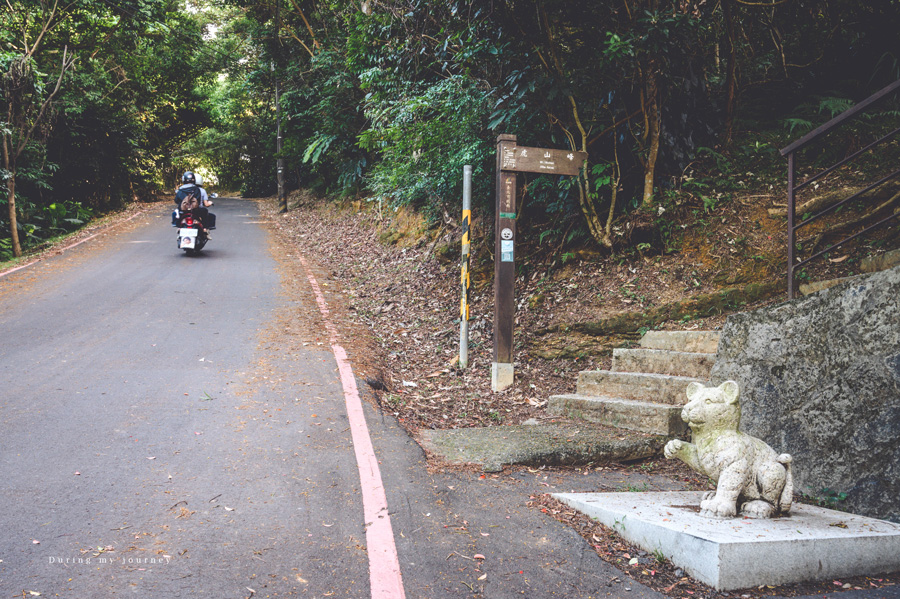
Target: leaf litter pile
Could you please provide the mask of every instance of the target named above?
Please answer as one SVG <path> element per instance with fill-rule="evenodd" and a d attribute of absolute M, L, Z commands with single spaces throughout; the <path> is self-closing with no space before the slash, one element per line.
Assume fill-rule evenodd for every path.
<path fill-rule="evenodd" d="M 279 214 L 272 199 L 259 200 L 260 210 L 274 225 L 281 244 L 304 255 L 313 266 L 358 375 L 371 387 L 381 407 L 394 415 L 413 436 L 422 428 L 441 429 L 519 424 L 527 420 L 558 421 L 544 411 L 550 395 L 573 392 L 578 371 L 609 368 L 609 348 L 638 340 L 638 332 L 618 336 L 574 356 L 542 351 L 542 339 L 535 339 L 533 332 L 569 322 L 600 318 L 618 311 L 640 310 L 703 290 L 701 268 L 687 264 L 651 262 L 642 257 L 562 268 L 556 272 L 542 268 L 516 280 L 515 385 L 499 394 L 491 391 L 493 291 L 489 273 L 473 273 L 470 309 L 469 367 L 459 369 L 460 273 L 458 243 L 450 257 L 442 257 L 441 236 L 400 235 L 390 233 L 398 224 L 357 203 L 340 207 L 305 196 L 291 195 L 291 212 Z M 534 495 L 528 504 L 578 532 L 600 557 L 622 571 L 623 580 L 610 580 L 610 586 L 633 579 L 670 597 L 701 598 L 817 595 L 855 589 L 875 589 L 900 584 L 900 574 L 720 592 L 696 581 L 668 561 L 624 542 L 617 534 L 547 495 Z M 656 461 L 651 464 L 653 471 L 679 481 L 685 488 L 699 489 L 707 487 L 680 463 Z M 724 321 L 724 314 L 696 323 L 663 323 L 662 328 L 719 328 Z M 607 468 L 631 469 L 635 466 L 608 464 Z"/>
<path fill-rule="evenodd" d="M 367 365 L 357 373 L 378 393 L 380 403 L 412 433 L 422 428 L 441 429 L 516 424 L 531 418 L 545 419 L 544 407 L 549 395 L 573 389 L 578 370 L 601 367 L 595 359 L 545 361 L 531 356 L 527 350 L 517 351 L 516 385 L 502 394 L 490 390 L 490 370 L 492 358 L 492 290 L 487 287 L 476 292 L 470 310 L 469 369 L 458 368 L 460 292 L 458 258 L 451 263 L 442 263 L 433 256 L 430 243 L 415 246 L 385 245 L 379 238 L 379 225 L 373 212 L 342 211 L 318 204 L 304 205 L 284 215 L 276 214 L 270 202 L 261 202 L 261 207 L 278 226 L 278 232 L 324 272 L 326 280 L 319 283 L 336 288 L 355 323 L 338 323 L 352 330 L 352 336 L 341 339 L 353 359 Z M 527 330 L 527 323 L 519 321 L 519 331 Z"/>

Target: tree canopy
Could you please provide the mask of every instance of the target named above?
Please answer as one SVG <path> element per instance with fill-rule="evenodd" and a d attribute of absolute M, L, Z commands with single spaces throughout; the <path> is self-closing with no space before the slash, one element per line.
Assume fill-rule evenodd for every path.
<path fill-rule="evenodd" d="M 559 0 L 274 0 L 177 3 L 173 0 L 75 0 L 63 5 L 53 0 L 10 0 L 0 18 L 0 69 L 3 79 L 3 136 L 4 166 L 11 207 L 5 223 L 31 244 L 94 212 L 173 186 L 179 169 L 205 167 L 222 185 L 255 196 L 275 192 L 277 157 L 283 160 L 289 188 L 305 187 L 336 196 L 356 195 L 391 205 L 412 204 L 435 218 L 457 211 L 463 164 L 474 165 L 476 207 L 491 212 L 495 136 L 516 133 L 520 144 L 587 151 L 590 159 L 580 178 L 530 176 L 519 199 L 522 224 L 546 235 L 613 247 L 616 220 L 635 211 L 654 211 L 698 159 L 728 152 L 758 129 L 781 131 L 784 141 L 900 76 L 900 49 L 894 33 L 900 23 L 900 2 L 861 3 L 848 0 L 770 0 L 618 0 L 611 2 L 566 2 Z M 275 83 L 279 85 L 284 145 L 276 156 Z M 11 253 L 14 237 L 0 238 L 0 252 Z"/>

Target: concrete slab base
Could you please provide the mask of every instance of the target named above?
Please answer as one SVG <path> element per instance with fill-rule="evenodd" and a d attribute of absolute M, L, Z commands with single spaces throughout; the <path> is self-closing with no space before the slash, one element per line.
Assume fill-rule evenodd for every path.
<path fill-rule="evenodd" d="M 802 504 L 794 504 L 790 517 L 763 520 L 739 518 L 726 520 L 711 519 L 698 515 L 701 492 L 668 492 L 664 493 L 592 493 L 554 494 L 555 498 L 586 514 L 615 531 L 628 541 L 650 552 L 658 552 L 696 579 L 719 590 L 731 590 L 763 585 L 775 585 L 860 575 L 871 575 L 900 571 L 900 525 L 879 520 Z"/>
<path fill-rule="evenodd" d="M 492 391 L 497 392 L 505 390 L 513 384 L 514 380 L 514 367 L 512 363 L 501 363 L 493 362 L 491 370 L 492 376 Z"/>
<path fill-rule="evenodd" d="M 418 438 L 420 444 L 432 455 L 450 463 L 481 465 L 484 471 L 493 472 L 500 471 L 504 465 L 521 464 L 533 466 L 617 462 L 631 461 L 659 454 L 667 439 L 661 437 L 636 434 L 621 436 L 613 429 L 589 426 L 583 424 L 556 424 L 512 425 L 472 428 L 436 430 L 421 429 Z"/>

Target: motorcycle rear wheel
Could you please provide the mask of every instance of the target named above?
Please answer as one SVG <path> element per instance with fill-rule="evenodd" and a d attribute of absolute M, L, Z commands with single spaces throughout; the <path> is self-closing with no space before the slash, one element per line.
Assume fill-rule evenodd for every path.
<path fill-rule="evenodd" d="M 190 256 L 195 256 L 199 254 L 202 249 L 206 244 L 208 240 L 204 234 L 197 237 L 194 248 L 183 248 L 186 254 Z"/>

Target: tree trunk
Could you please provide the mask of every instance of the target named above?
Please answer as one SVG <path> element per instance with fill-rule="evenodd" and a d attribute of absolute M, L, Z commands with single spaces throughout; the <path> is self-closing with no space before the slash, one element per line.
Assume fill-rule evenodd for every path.
<path fill-rule="evenodd" d="M 649 144 L 649 150 L 645 164 L 643 200 L 643 206 L 649 206 L 653 204 L 654 190 L 655 168 L 658 156 L 660 139 L 660 114 L 655 73 L 652 73 L 647 87 L 646 110 Z"/>
<path fill-rule="evenodd" d="M 618 155 L 618 145 L 615 133 L 615 122 L 613 125 L 613 153 L 614 161 L 612 165 L 613 171 L 611 178 L 611 195 L 609 208 L 604 233 L 603 242 L 607 247 L 612 248 L 613 244 L 612 239 L 612 227 L 617 199 L 618 190 L 621 180 L 621 170 Z"/>
<path fill-rule="evenodd" d="M 722 6 L 726 29 L 727 45 L 726 103 L 724 142 L 730 144 L 733 132 L 733 124 L 736 107 L 736 84 L 737 57 L 735 23 L 733 11 L 733 0 L 722 0 Z"/>
<path fill-rule="evenodd" d="M 8 172 L 7 184 L 9 217 L 10 223 L 10 233 L 12 241 L 12 248 L 15 257 L 22 257 L 22 252 L 18 234 L 17 225 L 15 197 L 15 174 L 12 172 Z"/>
<path fill-rule="evenodd" d="M 598 213 L 589 192 L 589 182 L 586 171 L 583 175 L 579 176 L 579 195 L 579 203 L 590 233 L 595 240 L 607 247 L 611 246 L 609 240 L 605 238 L 604 233 L 603 221 Z"/>
<path fill-rule="evenodd" d="M 2 137 L 2 145 L 0 149 L 2 152 L 3 168 L 7 175 L 7 188 L 8 206 L 10 226 L 10 235 L 12 242 L 14 256 L 19 258 L 22 254 L 21 247 L 18 235 L 15 200 L 15 168 L 12 163 L 13 159 L 10 153 L 10 145 L 11 141 L 10 136 L 4 134 Z"/>
<path fill-rule="evenodd" d="M 591 234 L 594 239 L 606 247 L 612 247 L 610 236 L 604 234 L 604 224 L 590 193 L 590 181 L 586 163 L 578 177 L 579 199 L 580 206 Z M 573 118 L 579 130 L 581 138 L 581 151 L 588 152 L 588 134 L 581 121 L 577 104 L 573 95 L 569 95 Z M 570 136 L 570 142 L 575 150 L 574 139 Z"/>

